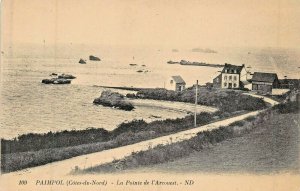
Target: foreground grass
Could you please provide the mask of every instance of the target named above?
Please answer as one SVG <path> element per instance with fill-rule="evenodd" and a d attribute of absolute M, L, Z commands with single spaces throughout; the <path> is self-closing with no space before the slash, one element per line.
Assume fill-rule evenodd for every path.
<path fill-rule="evenodd" d="M 149 150 L 135 153 L 121 160 L 116 160 L 114 162 L 87 169 L 80 173 L 118 172 L 126 170 L 138 169 L 135 171 L 146 170 L 154 170 L 159 171 L 163 170 L 186 171 L 204 171 L 215 172 L 232 171 L 261 172 L 265 173 L 284 170 L 295 170 L 299 172 L 299 126 L 298 122 L 299 118 L 299 106 L 293 103 L 281 104 L 261 114 L 255 118 L 251 117 L 243 121 L 236 122 L 226 127 L 222 127 L 211 131 L 200 133 L 194 138 L 189 140 L 164 146 L 158 146 Z"/>
<path fill-rule="evenodd" d="M 299 153 L 300 138 L 299 135 L 299 123 L 297 124 L 299 120 L 299 114 L 274 114 L 270 120 L 260 125 L 254 130 L 248 134 L 223 141 L 222 143 L 206 148 L 198 152 L 197 151 L 187 156 L 171 162 L 172 161 L 151 166 L 139 168 L 132 171 L 151 171 L 196 172 L 221 173 L 253 173 L 266 174 L 283 172 L 296 173 L 300 174 Z"/>

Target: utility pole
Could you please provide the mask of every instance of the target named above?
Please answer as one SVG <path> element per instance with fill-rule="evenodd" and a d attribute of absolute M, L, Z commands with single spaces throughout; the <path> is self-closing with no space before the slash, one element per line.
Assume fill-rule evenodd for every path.
<path fill-rule="evenodd" d="M 197 127 L 197 104 L 198 100 L 197 100 L 198 86 L 198 80 L 196 81 L 195 96 L 195 106 L 194 121 L 194 126 Z"/>

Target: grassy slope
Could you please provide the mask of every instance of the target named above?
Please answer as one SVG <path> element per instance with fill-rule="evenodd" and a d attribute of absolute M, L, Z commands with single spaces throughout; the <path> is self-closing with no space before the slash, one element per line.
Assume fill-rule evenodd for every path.
<path fill-rule="evenodd" d="M 155 171 L 206 172 L 225 172 L 266 173 L 282 171 L 287 171 L 300 172 L 299 155 L 300 135 L 299 130 L 300 126 L 299 121 L 299 114 L 274 114 L 270 121 L 267 121 L 261 124 L 252 132 L 243 136 L 227 140 L 214 146 L 192 154 L 186 157 L 174 161 L 156 165 L 149 167 L 139 168 L 132 171 L 139 171 Z"/>

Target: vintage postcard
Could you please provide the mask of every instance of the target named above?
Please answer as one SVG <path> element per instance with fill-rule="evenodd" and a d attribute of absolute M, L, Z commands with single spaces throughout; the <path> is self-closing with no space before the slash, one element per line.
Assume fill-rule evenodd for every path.
<path fill-rule="evenodd" d="M 1 160 L 0 191 L 51 191 L 157 190 L 244 191 L 300 191 L 300 118 L 299 105 L 300 95 L 300 0 L 126 0 L 1 0 L 0 116 Z"/>

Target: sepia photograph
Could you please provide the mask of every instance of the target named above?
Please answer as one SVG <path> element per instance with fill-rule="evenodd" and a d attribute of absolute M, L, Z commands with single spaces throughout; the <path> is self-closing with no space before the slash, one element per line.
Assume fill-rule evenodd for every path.
<path fill-rule="evenodd" d="M 143 0 L 1 0 L 0 44 L 1 51 L 0 64 L 0 122 L 1 158 L 0 191 L 70 190 L 74 191 L 137 190 L 172 190 L 229 191 L 233 190 L 270 191 L 300 191 L 300 0 L 292 0 Z"/>

